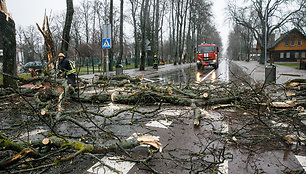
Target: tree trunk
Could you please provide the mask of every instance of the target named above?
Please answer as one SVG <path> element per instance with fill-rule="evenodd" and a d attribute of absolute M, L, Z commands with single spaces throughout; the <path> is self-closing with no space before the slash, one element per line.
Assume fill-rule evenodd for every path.
<path fill-rule="evenodd" d="M 184 64 L 186 61 L 186 55 L 183 55 L 184 54 L 185 41 L 186 27 L 188 12 L 188 10 L 189 0 L 187 0 L 185 6 L 185 10 L 183 18 L 184 18 L 183 21 L 183 26 L 184 24 L 183 29 L 182 41 L 181 54 L 183 54 L 180 56 L 184 59 L 182 60 Z M 187 50 L 187 46 L 186 44 L 186 48 Z"/>
<path fill-rule="evenodd" d="M 141 24 L 142 40 L 142 53 L 141 58 L 140 71 L 144 71 L 145 70 L 145 66 L 146 50 L 146 28 L 147 12 L 148 0 L 144 0 L 142 1 L 141 14 L 141 18 L 140 16 Z"/>
<path fill-rule="evenodd" d="M 171 10 L 172 20 L 172 42 L 173 46 L 171 51 L 172 53 L 171 58 L 174 59 L 174 65 L 177 65 L 177 57 L 176 53 L 177 47 L 177 40 L 175 40 L 175 34 L 178 34 L 175 32 L 177 27 L 175 27 L 175 20 L 174 9 L 175 11 L 174 6 L 174 0 L 172 0 L 172 6 Z"/>
<path fill-rule="evenodd" d="M 93 31 L 92 32 L 92 43 L 95 44 L 96 42 L 96 35 L 95 37 L 96 33 L 96 29 L 95 31 L 96 23 L 96 17 L 97 5 L 98 7 L 97 1 L 94 1 L 93 4 L 93 21 L 92 25 L 93 23 L 92 27 Z"/>
<path fill-rule="evenodd" d="M 126 140 L 118 141 L 118 142 L 99 145 L 86 144 L 77 140 L 61 138 L 54 136 L 42 139 L 38 139 L 31 141 L 28 145 L 32 147 L 40 148 L 47 147 L 55 147 L 59 148 L 63 147 L 67 147 L 72 150 L 77 152 L 62 157 L 58 155 L 55 163 L 66 161 L 70 160 L 83 153 L 87 152 L 101 154 L 105 154 L 109 152 L 113 152 L 120 151 L 123 149 L 131 149 L 143 144 L 149 145 L 156 148 L 161 152 L 162 151 L 161 147 L 161 143 L 159 142 L 159 138 L 143 135 L 145 136 L 139 136 Z M 27 157 L 37 158 L 41 158 L 43 155 L 38 152 L 35 148 L 26 148 L 21 142 L 20 144 L 12 142 L 11 140 L 1 134 L 0 135 L 0 141 L 3 142 L 0 146 L 0 148 L 5 149 L 12 150 L 19 153 L 18 154 L 0 161 L 0 169 L 11 165 Z"/>
<path fill-rule="evenodd" d="M 182 62 L 181 55 L 181 49 L 182 41 L 181 43 L 182 37 L 182 17 L 183 13 L 182 15 L 183 2 L 179 0 L 178 0 L 177 5 L 177 9 L 178 7 L 177 12 L 177 43 L 176 58 L 177 59 L 179 64 L 183 63 Z"/>
<path fill-rule="evenodd" d="M 1 7 L 6 5 L 4 4 L 0 4 L 1 5 L 0 18 L 0 50 L 3 50 L 3 72 L 13 76 L 16 76 L 17 72 L 16 61 L 16 44 L 15 27 L 15 23 L 7 12 Z M 3 85 L 6 87 L 11 87 L 16 88 L 17 86 L 16 81 L 12 78 L 9 76 L 4 76 L 3 79 Z"/>
<path fill-rule="evenodd" d="M 63 31 L 63 38 L 61 48 L 61 52 L 62 52 L 66 53 L 68 50 L 69 43 L 70 37 L 70 32 L 73 16 L 74 11 L 73 4 L 73 0 L 66 0 L 67 8 L 65 23 L 65 25 Z"/>
<path fill-rule="evenodd" d="M 139 52 L 140 54 L 139 45 L 139 35 L 137 29 L 138 23 L 137 25 L 136 19 L 137 3 L 132 0 L 130 0 L 132 7 L 132 16 L 134 28 L 134 39 L 135 45 L 134 43 L 135 59 L 135 68 L 138 68 L 139 62 Z"/>
<path fill-rule="evenodd" d="M 163 37 L 163 25 L 164 21 L 165 9 L 165 1 L 162 5 L 163 9 L 162 7 L 161 17 L 162 15 L 160 26 L 160 46 L 161 50 L 159 52 L 159 56 L 161 57 L 161 61 L 164 62 L 165 62 L 164 53 Z"/>
<path fill-rule="evenodd" d="M 54 46 L 54 42 L 52 34 L 50 29 L 48 19 L 45 13 L 44 20 L 42 28 L 36 23 L 38 30 L 40 31 L 44 38 L 46 51 L 47 58 L 48 62 L 48 65 L 46 70 L 48 73 L 52 70 L 55 70 L 56 64 L 56 59 Z"/>
<path fill-rule="evenodd" d="M 120 0 L 121 4 L 120 5 L 120 34 L 119 38 L 120 46 L 119 58 L 117 64 L 121 64 L 122 63 L 123 53 L 123 14 L 124 16 L 123 11 L 124 0 Z"/>
<path fill-rule="evenodd" d="M 111 39 L 114 44 L 114 36 L 113 27 L 114 29 L 113 22 L 113 0 L 110 0 L 110 9 L 109 20 L 111 27 Z M 108 54 L 109 58 L 109 71 L 113 71 L 113 48 L 112 48 L 110 49 L 109 50 Z M 113 43 L 112 45 L 114 45 Z"/>
<path fill-rule="evenodd" d="M 155 19 L 154 23 L 153 32 L 153 45 L 152 43 L 153 49 L 153 54 L 157 55 L 158 53 L 159 55 L 159 51 L 158 48 L 159 50 L 158 43 L 159 43 L 158 38 L 159 29 L 160 17 L 160 10 L 159 5 L 160 7 L 159 3 L 160 4 L 159 0 L 156 0 L 156 3 L 154 7 L 155 15 L 154 19 Z"/>

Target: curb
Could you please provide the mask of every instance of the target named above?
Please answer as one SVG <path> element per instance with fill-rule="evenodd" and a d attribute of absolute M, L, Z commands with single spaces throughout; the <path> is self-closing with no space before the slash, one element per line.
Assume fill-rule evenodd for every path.
<path fill-rule="evenodd" d="M 256 80 L 252 78 L 250 74 L 249 74 L 245 71 L 243 70 L 247 67 L 242 67 L 233 61 L 230 61 L 230 74 L 231 72 L 233 76 L 239 80 L 249 82 L 247 83 L 252 84 L 256 83 Z"/>

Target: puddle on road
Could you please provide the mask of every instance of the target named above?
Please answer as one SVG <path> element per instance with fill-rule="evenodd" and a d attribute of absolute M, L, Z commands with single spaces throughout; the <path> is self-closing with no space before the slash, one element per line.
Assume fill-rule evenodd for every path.
<path fill-rule="evenodd" d="M 196 66 L 177 70 L 177 71 L 164 74 L 151 78 L 154 82 L 157 82 L 165 84 L 166 83 L 181 83 L 196 82 L 200 82 L 206 80 L 213 82 L 218 81 L 225 82 L 229 82 L 230 78 L 229 67 L 229 62 L 227 61 L 222 61 L 219 66 L 220 67 L 216 70 L 215 70 L 211 67 L 206 67 L 202 70 L 197 70 Z"/>
<path fill-rule="evenodd" d="M 184 69 L 180 69 L 176 71 L 168 73 L 162 74 L 158 76 L 151 78 L 154 82 L 158 82 L 164 84 L 171 82 L 169 83 L 186 83 L 191 82 L 195 80 L 195 76 L 197 69 L 195 66 L 193 67 L 189 67 Z"/>

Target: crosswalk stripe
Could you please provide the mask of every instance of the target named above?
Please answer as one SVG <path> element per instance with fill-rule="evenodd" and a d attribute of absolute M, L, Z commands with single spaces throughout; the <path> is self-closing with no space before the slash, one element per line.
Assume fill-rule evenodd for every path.
<path fill-rule="evenodd" d="M 228 174 L 229 165 L 228 164 L 228 160 L 225 160 L 221 165 L 220 163 L 219 170 L 222 174 Z"/>
<path fill-rule="evenodd" d="M 47 130 L 45 129 L 37 129 L 32 131 L 31 131 L 27 133 L 21 134 L 20 138 L 25 138 L 23 137 L 31 136 L 29 137 L 42 133 L 47 132 Z"/>
<path fill-rule="evenodd" d="M 303 156 L 295 155 L 296 158 L 299 162 L 305 171 L 306 171 L 306 156 Z"/>
<path fill-rule="evenodd" d="M 119 158 L 114 156 L 115 157 L 103 157 L 101 160 L 103 163 L 121 172 L 123 173 L 121 174 L 127 174 L 130 170 L 136 163 L 132 162 L 124 161 L 120 161 L 120 159 Z M 117 174 L 117 173 L 113 171 L 104 165 L 99 162 L 96 163 L 96 164 L 86 171 L 90 173 L 101 174 Z"/>
<path fill-rule="evenodd" d="M 222 174 L 228 174 L 229 172 L 229 163 L 228 165 L 229 161 L 227 160 L 225 160 L 221 165 L 220 163 L 219 170 Z M 228 123 L 227 123 L 223 121 L 222 120 L 221 127 L 221 132 L 224 133 L 228 133 L 229 131 L 229 127 Z"/>
<path fill-rule="evenodd" d="M 106 156 L 101 159 L 102 164 L 101 165 L 100 161 L 95 164 L 90 168 L 87 171 L 87 172 L 97 174 L 117 174 L 117 173 L 113 171 L 103 164 L 105 164 L 117 170 L 118 171 L 122 172 L 122 174 L 127 174 L 133 167 L 136 163 L 127 161 L 121 161 L 118 156 L 108 157 Z M 139 134 L 138 133 L 134 133 L 126 140 L 139 136 Z M 150 146 L 149 145 L 143 144 L 139 146 L 146 147 Z M 160 137 L 158 136 L 154 136 L 158 138 Z"/>
<path fill-rule="evenodd" d="M 150 127 L 154 127 L 168 129 L 168 125 L 169 127 L 172 123 L 172 121 L 160 120 L 156 121 L 151 121 L 146 124 L 146 126 Z"/>

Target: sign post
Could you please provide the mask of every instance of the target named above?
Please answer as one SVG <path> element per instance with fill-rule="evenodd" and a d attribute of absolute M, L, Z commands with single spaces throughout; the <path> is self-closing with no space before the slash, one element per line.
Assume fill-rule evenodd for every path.
<path fill-rule="evenodd" d="M 107 77 L 108 82 L 109 80 L 109 66 L 108 49 L 112 48 L 111 47 L 111 25 L 109 24 L 103 24 L 103 31 L 102 35 L 103 33 L 102 44 L 102 48 L 106 49 L 106 65 Z"/>

